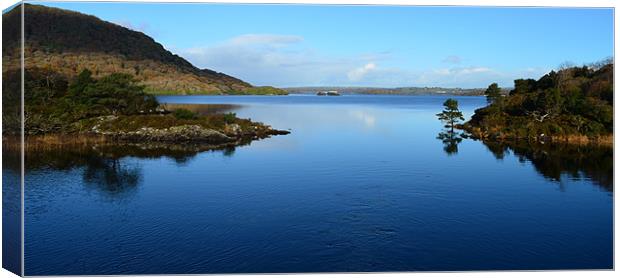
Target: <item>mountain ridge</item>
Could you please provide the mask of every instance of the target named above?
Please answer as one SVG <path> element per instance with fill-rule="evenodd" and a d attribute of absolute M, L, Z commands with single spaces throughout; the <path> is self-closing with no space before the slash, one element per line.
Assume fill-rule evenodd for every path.
<path fill-rule="evenodd" d="M 94 76 L 102 76 L 116 72 L 132 74 L 151 93 L 197 94 L 243 94 L 249 92 L 260 92 L 260 87 L 255 87 L 242 80 L 214 70 L 197 68 L 185 59 L 165 49 L 162 45 L 146 34 L 100 19 L 94 16 L 73 11 L 39 5 L 25 4 L 25 62 L 27 68 L 48 68 L 70 77 L 75 76 L 82 70 L 87 69 L 93 72 Z M 20 64 L 19 45 L 21 30 L 21 7 L 17 6 L 3 15 L 3 55 L 4 71 L 18 68 Z M 267 87 L 273 92 L 284 93 L 272 87 Z"/>

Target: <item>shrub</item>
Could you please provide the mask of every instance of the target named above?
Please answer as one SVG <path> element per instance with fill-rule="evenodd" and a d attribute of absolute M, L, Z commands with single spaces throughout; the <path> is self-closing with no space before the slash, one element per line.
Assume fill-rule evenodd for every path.
<path fill-rule="evenodd" d="M 176 119 L 182 120 L 186 120 L 195 119 L 197 115 L 193 112 L 189 110 L 182 108 L 181 108 L 174 111 L 173 114 Z"/>
<path fill-rule="evenodd" d="M 224 119 L 227 124 L 230 124 L 235 122 L 237 118 L 235 113 L 229 112 L 231 113 L 225 113 L 224 115 Z"/>

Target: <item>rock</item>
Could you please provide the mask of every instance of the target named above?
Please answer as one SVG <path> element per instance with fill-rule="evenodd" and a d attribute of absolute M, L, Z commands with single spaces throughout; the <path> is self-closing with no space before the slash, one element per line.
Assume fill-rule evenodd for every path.
<path fill-rule="evenodd" d="M 202 142 L 216 144 L 230 142 L 236 140 L 218 131 L 201 127 L 197 125 L 183 125 L 181 126 L 176 126 L 164 129 L 158 129 L 147 127 L 141 128 L 135 131 L 127 132 L 100 132 L 100 134 L 112 137 L 123 141 L 144 142 Z"/>
<path fill-rule="evenodd" d="M 273 135 L 285 135 L 290 134 L 290 131 L 285 130 L 281 130 L 271 129 L 268 133 L 268 134 Z"/>
<path fill-rule="evenodd" d="M 240 125 L 236 124 L 227 124 L 224 128 L 224 133 L 230 136 L 238 136 L 242 134 L 242 130 Z"/>

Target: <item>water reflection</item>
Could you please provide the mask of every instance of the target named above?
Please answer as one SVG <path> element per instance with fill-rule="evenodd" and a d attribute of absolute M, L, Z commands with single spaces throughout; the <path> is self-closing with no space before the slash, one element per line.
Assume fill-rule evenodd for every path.
<path fill-rule="evenodd" d="M 507 146 L 492 146 L 498 157 L 505 156 L 505 162 L 497 162 L 481 142 L 469 141 L 456 134 L 437 135 L 439 129 L 434 114 L 444 100 L 424 97 L 344 97 L 328 100 L 341 103 L 315 105 L 304 101 L 305 97 L 260 98 L 257 105 L 246 105 L 245 98 L 238 98 L 244 106 L 234 112 L 241 117 L 255 119 L 282 129 L 292 128 L 294 132 L 287 136 L 252 142 L 253 146 L 240 149 L 225 146 L 213 152 L 192 146 L 150 145 L 89 147 L 82 151 L 69 148 L 47 156 L 29 151 L 27 166 L 31 172 L 27 189 L 26 248 L 32 256 L 26 258 L 27 274 L 97 274 L 183 272 L 189 273 L 330 271 L 339 270 L 379 271 L 492 269 L 613 268 L 613 197 L 608 191 L 593 189 L 589 179 L 573 183 L 565 173 L 560 176 L 577 189 L 558 192 L 556 182 L 551 182 L 533 169 L 536 163 L 521 165 Z M 98 161 L 93 180 L 102 179 L 111 181 L 103 187 L 82 181 L 88 162 L 52 161 L 57 160 L 83 160 L 87 155 Z M 459 99 L 468 115 L 483 102 L 484 98 Z M 589 152 L 576 164 L 603 159 L 594 152 Z M 372 128 L 363 123 L 374 123 L 369 116 L 358 117 L 348 113 L 357 109 L 376 119 Z M 50 169 L 50 163 L 72 167 L 68 172 Z M 346 104 L 347 99 L 367 99 L 368 105 Z M 208 100 L 219 103 L 237 98 L 227 96 Z M 574 254 L 560 260 L 554 254 Z M 315 96 L 310 101 L 329 101 Z M 495 186 L 506 181 L 508 186 Z"/>
<path fill-rule="evenodd" d="M 2 156 L 4 168 L 11 166 L 10 170 L 3 170 L 2 175 L 2 266 L 6 269 L 18 275 L 21 273 L 21 250 L 22 243 L 20 235 L 22 231 L 21 226 L 21 170 L 20 172 L 21 162 L 19 152 L 14 157 L 8 156 L 4 147 L 2 151 Z"/>
<path fill-rule="evenodd" d="M 376 118 L 373 114 L 368 111 L 362 110 L 352 110 L 348 112 L 352 117 L 358 120 L 361 120 L 364 125 L 369 128 L 371 128 L 375 127 L 376 123 Z"/>
<path fill-rule="evenodd" d="M 595 184 L 607 191 L 613 192 L 613 148 L 609 147 L 595 146 L 583 146 L 560 144 L 537 144 L 525 142 L 484 142 L 484 145 L 492 152 L 496 159 L 501 160 L 509 153 L 513 153 L 522 162 L 530 161 L 540 175 L 548 179 L 555 181 L 561 181 L 563 177 L 567 176 L 573 179 L 590 179 Z"/>
<path fill-rule="evenodd" d="M 446 129 L 438 134 L 436 138 L 442 141 L 444 145 L 443 149 L 445 153 L 449 155 L 453 155 L 458 153 L 458 144 L 462 142 L 463 138 L 462 139 L 462 134 L 452 129 Z"/>
<path fill-rule="evenodd" d="M 120 159 L 107 158 L 96 156 L 88 156 L 88 162 L 85 166 L 83 174 L 83 179 L 86 185 L 92 187 L 96 188 L 103 192 L 113 195 L 125 193 L 133 191 L 139 183 L 141 176 L 141 169 L 137 166 L 124 165 Z"/>
<path fill-rule="evenodd" d="M 232 157 L 234 155 L 236 148 L 233 146 L 229 147 L 227 147 L 222 150 L 224 156 L 228 157 Z"/>
<path fill-rule="evenodd" d="M 202 152 L 211 151 L 220 152 L 225 156 L 229 157 L 234 155 L 236 146 L 229 145 L 171 144 L 148 143 L 150 144 L 113 144 L 93 145 L 65 146 L 27 149 L 26 156 L 25 171 L 29 173 L 38 171 L 53 170 L 68 171 L 76 169 L 82 169 L 82 178 L 86 186 L 96 189 L 101 193 L 115 196 L 132 192 L 142 182 L 142 170 L 140 164 L 135 161 L 127 158 L 154 159 L 165 157 L 170 159 L 180 166 L 184 166 Z M 20 163 L 9 163 L 19 160 L 19 151 L 8 148 L 3 151 L 3 156 L 5 168 L 15 171 L 19 171 Z M 250 141 L 241 143 L 243 145 L 249 144 Z"/>

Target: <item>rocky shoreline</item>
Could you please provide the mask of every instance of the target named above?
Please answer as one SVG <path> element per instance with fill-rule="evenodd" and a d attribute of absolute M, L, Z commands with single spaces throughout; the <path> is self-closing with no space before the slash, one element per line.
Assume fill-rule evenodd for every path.
<path fill-rule="evenodd" d="M 248 121 L 243 126 L 237 123 L 227 123 L 217 128 L 211 128 L 201 125 L 200 122 L 180 123 L 156 126 L 144 126 L 129 128 L 121 123 L 117 122 L 119 118 L 115 116 L 105 116 L 97 119 L 95 124 L 90 129 L 87 134 L 104 137 L 113 141 L 136 143 L 153 142 L 176 143 L 226 144 L 241 141 L 254 140 L 267 138 L 273 135 L 286 135 L 291 131 L 273 129 L 270 125 Z M 160 121 L 165 118 L 154 118 Z"/>
<path fill-rule="evenodd" d="M 214 144 L 230 143 L 245 139 L 249 139 L 253 140 L 267 138 L 273 135 L 285 135 L 290 133 L 290 131 L 273 129 L 268 126 L 259 127 L 254 126 L 253 130 L 242 130 L 238 124 L 232 124 L 226 126 L 223 131 L 219 131 L 212 129 L 202 127 L 198 125 L 184 125 L 158 129 L 159 128 L 144 127 L 134 131 L 102 131 L 96 130 L 92 132 L 95 135 L 100 135 L 115 141 L 130 142 L 168 142 L 173 143 L 188 142 Z"/>
<path fill-rule="evenodd" d="M 222 130 L 208 128 L 197 125 L 189 124 L 164 128 L 142 127 L 136 130 L 129 131 L 117 130 L 113 131 L 102 129 L 97 124 L 87 131 L 72 133 L 45 134 L 39 135 L 26 135 L 25 142 L 26 149 L 48 148 L 55 147 L 77 145 L 108 144 L 144 144 L 175 145 L 193 145 L 208 149 L 215 148 L 241 146 L 255 140 L 265 139 L 275 135 L 286 135 L 291 131 L 274 129 L 267 125 L 257 124 L 244 128 L 237 124 L 226 124 Z M 20 148 L 21 140 L 19 136 L 4 134 L 3 139 L 3 146 L 10 148 Z"/>
<path fill-rule="evenodd" d="M 465 137 L 486 142 L 500 143 L 505 142 L 532 142 L 545 144 L 546 143 L 551 143 L 575 145 L 594 145 L 604 147 L 613 147 L 614 141 L 613 134 L 607 135 L 590 136 L 582 135 L 549 135 L 541 134 L 537 136 L 527 137 L 522 137 L 509 133 L 498 133 L 500 132 L 492 133 L 483 131 L 481 128 L 472 126 L 467 124 L 465 125 L 459 125 L 455 127 L 466 132 L 464 133 Z"/>

